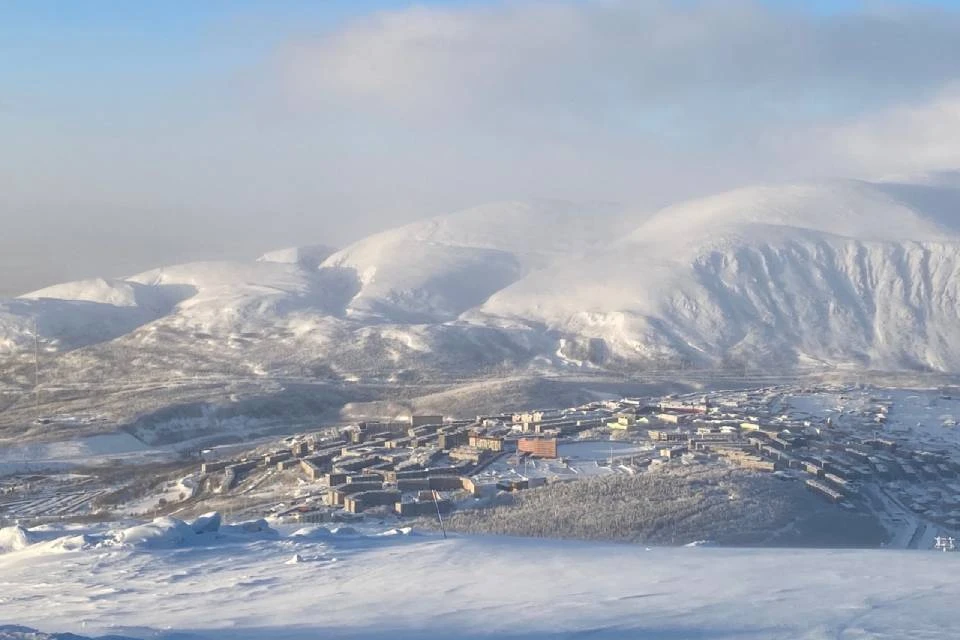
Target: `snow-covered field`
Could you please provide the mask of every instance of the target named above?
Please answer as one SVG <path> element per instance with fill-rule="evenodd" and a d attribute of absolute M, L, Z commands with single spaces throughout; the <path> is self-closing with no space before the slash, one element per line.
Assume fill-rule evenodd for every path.
<path fill-rule="evenodd" d="M 192 525 L 172 520 L 106 532 L 48 529 L 27 532 L 7 528 L 0 536 L 0 568 L 0 621 L 55 632 L 170 639 L 349 638 L 517 638 L 754 639 L 955 638 L 960 624 L 960 584 L 955 580 L 958 555 L 929 552 L 725 549 L 704 546 L 674 548 L 502 538 L 443 538 L 400 531 L 356 533 L 309 528 L 296 534 L 261 529 L 263 525 L 220 527 L 213 517 Z"/>
<path fill-rule="evenodd" d="M 175 451 L 148 447 L 131 435 L 123 432 L 116 433 L 69 439 L 57 442 L 43 443 L 30 443 L 14 446 L 0 447 L 0 475 L 38 470 L 64 468 L 79 464 L 85 465 L 100 464 L 108 460 L 134 462 L 172 458 Z"/>
<path fill-rule="evenodd" d="M 885 420 L 873 424 L 878 434 L 895 435 L 907 438 L 918 446 L 938 447 L 960 445 L 960 398 L 947 395 L 935 390 L 892 389 L 872 389 L 848 390 L 843 392 L 789 395 L 786 400 L 792 408 L 819 417 L 831 417 L 835 423 L 841 424 L 852 416 L 857 419 L 876 414 L 883 405 L 893 407 L 883 412 Z"/>
<path fill-rule="evenodd" d="M 650 452 L 652 447 L 623 442 L 598 441 L 570 442 L 558 445 L 558 459 L 535 459 L 527 458 L 520 464 L 512 462 L 510 458 L 501 458 L 490 465 L 476 477 L 480 479 L 493 482 L 502 479 L 548 478 L 553 480 L 562 479 L 573 479 L 609 475 L 617 473 L 631 473 L 624 467 L 620 467 L 618 463 L 611 467 L 610 462 L 611 456 L 616 461 Z"/>

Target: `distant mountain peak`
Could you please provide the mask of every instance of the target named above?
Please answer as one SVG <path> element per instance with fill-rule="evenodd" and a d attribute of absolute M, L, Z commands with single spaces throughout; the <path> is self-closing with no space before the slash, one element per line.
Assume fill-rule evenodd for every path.
<path fill-rule="evenodd" d="M 329 256 L 336 252 L 336 248 L 330 246 L 317 244 L 298 247 L 293 247 L 275 250 L 265 253 L 259 257 L 257 261 L 287 264 L 297 264 L 306 268 L 315 269 Z"/>

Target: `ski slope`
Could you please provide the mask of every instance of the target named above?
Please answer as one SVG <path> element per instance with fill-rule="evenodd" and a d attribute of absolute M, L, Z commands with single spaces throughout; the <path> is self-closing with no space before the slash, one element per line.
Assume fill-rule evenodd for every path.
<path fill-rule="evenodd" d="M 960 616 L 955 604 L 960 588 L 955 578 L 955 555 L 915 551 L 728 549 L 699 545 L 672 548 L 500 538 L 442 538 L 395 530 L 359 534 L 348 529 L 333 533 L 313 526 L 298 532 L 266 530 L 259 524 L 223 527 L 215 516 L 192 523 L 162 519 L 150 524 L 97 532 L 51 528 L 34 531 L 7 529 L 0 533 L 1 620 L 51 633 L 110 634 L 136 638 L 249 639 L 268 637 L 295 640 L 322 637 L 366 639 L 467 638 L 735 639 L 922 638 L 929 640 L 955 638 Z"/>

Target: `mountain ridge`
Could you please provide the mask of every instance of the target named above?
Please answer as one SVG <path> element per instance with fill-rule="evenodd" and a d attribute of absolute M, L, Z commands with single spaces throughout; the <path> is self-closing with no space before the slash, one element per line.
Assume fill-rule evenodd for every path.
<path fill-rule="evenodd" d="M 670 206 L 652 214 L 623 207 L 545 201 L 494 203 L 376 233 L 338 250 L 320 245 L 269 252 L 256 261 L 195 263 L 155 269 L 126 278 L 65 283 L 0 302 L 0 349 L 13 354 L 30 346 L 34 318 L 44 341 L 53 349 L 168 350 L 175 361 L 204 353 L 223 365 L 261 373 L 319 366 L 332 376 L 481 374 L 492 371 L 595 369 L 630 371 L 674 366 L 792 368 L 850 366 L 894 370 L 960 371 L 960 187 L 945 176 L 928 183 L 841 181 L 746 188 Z"/>

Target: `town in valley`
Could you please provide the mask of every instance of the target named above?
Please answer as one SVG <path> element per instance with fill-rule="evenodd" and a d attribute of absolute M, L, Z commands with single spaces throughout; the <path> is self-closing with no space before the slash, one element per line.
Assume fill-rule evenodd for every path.
<path fill-rule="evenodd" d="M 170 515 L 185 516 L 215 510 L 239 519 L 264 517 L 287 523 L 346 523 L 440 520 L 450 512 L 485 507 L 499 495 L 530 491 L 549 485 L 605 476 L 650 474 L 675 466 L 728 466 L 802 485 L 834 509 L 873 514 L 884 527 L 888 546 L 903 548 L 942 548 L 960 532 L 960 402 L 948 389 L 910 391 L 859 386 L 771 386 L 748 390 L 714 391 L 660 397 L 604 399 L 569 408 L 545 408 L 461 418 L 439 415 L 414 415 L 326 426 L 254 444 L 228 444 L 195 450 L 175 460 L 141 464 L 106 460 L 83 468 L 37 468 L 0 478 L 0 520 L 7 524 Z"/>

